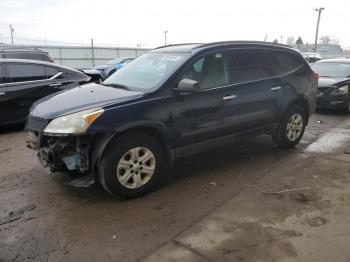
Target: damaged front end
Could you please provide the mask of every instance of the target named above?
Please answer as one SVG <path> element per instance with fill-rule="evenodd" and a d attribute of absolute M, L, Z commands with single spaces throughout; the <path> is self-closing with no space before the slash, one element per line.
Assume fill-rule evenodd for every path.
<path fill-rule="evenodd" d="M 82 174 L 85 174 L 89 172 L 90 168 L 89 154 L 90 146 L 87 138 L 79 136 L 65 137 L 55 137 L 45 136 L 41 139 L 42 143 L 38 149 L 38 156 L 39 160 L 43 167 L 48 168 L 52 172 L 74 172 Z"/>
<path fill-rule="evenodd" d="M 94 168 L 97 158 L 93 148 L 96 135 L 52 135 L 44 133 L 44 129 L 47 125 L 47 121 L 37 117 L 29 116 L 26 127 L 28 134 L 27 147 L 37 151 L 38 158 L 42 166 L 46 168 L 51 172 L 59 172 L 73 174 L 72 178 L 75 179 L 79 178 L 79 179 L 83 178 L 84 185 L 76 185 L 79 186 L 87 186 L 93 184 L 95 180 Z"/>

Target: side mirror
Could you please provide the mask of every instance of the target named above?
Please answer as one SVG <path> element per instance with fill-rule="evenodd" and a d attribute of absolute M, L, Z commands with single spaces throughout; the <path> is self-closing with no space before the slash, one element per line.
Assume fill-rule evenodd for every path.
<path fill-rule="evenodd" d="M 51 77 L 49 80 L 55 80 L 56 79 L 64 73 L 62 72 L 58 72 L 58 73 Z"/>
<path fill-rule="evenodd" d="M 198 81 L 193 80 L 189 79 L 183 79 L 178 83 L 178 87 L 174 90 L 182 92 L 198 92 L 200 91 L 200 87 Z"/>

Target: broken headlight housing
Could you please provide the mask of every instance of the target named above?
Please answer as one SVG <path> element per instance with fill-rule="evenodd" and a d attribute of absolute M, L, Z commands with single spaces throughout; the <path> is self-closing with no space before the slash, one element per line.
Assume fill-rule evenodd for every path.
<path fill-rule="evenodd" d="M 101 108 L 95 108 L 71 114 L 59 117 L 51 121 L 44 130 L 44 134 L 55 134 L 59 135 L 70 134 L 84 134 L 87 129 L 99 116 L 103 114 L 104 110 Z"/>
<path fill-rule="evenodd" d="M 348 87 L 349 89 L 348 85 L 344 85 L 339 87 L 338 87 L 332 91 L 332 94 L 339 95 L 348 94 Z"/>

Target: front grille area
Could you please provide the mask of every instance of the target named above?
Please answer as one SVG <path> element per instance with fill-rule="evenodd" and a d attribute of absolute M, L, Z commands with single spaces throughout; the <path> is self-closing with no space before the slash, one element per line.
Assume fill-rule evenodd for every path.
<path fill-rule="evenodd" d="M 47 120 L 42 118 L 29 115 L 27 120 L 26 129 L 29 130 L 39 131 L 43 131 L 46 126 L 47 126 L 48 122 Z"/>

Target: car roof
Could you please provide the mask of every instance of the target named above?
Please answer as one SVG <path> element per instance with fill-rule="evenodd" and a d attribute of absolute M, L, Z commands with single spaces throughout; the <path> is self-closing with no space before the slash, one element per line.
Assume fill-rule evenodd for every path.
<path fill-rule="evenodd" d="M 340 59 L 326 59 L 318 61 L 317 63 L 349 63 L 350 65 L 350 59 L 344 58 Z"/>
<path fill-rule="evenodd" d="M 74 71 L 77 72 L 81 73 L 81 71 L 68 67 L 56 63 L 41 61 L 37 60 L 21 59 L 20 59 L 1 58 L 0 59 L 0 64 L 3 63 L 12 63 L 31 64 L 35 64 L 47 66 L 59 68 L 66 70 Z"/>
<path fill-rule="evenodd" d="M 39 49 L 33 48 L 26 48 L 10 47 L 0 47 L 0 53 L 7 53 L 22 52 L 29 53 L 27 52 L 38 53 L 43 53 L 47 54 L 47 52 Z"/>
<path fill-rule="evenodd" d="M 293 49 L 287 45 L 277 44 L 269 42 L 257 41 L 221 41 L 223 42 L 200 43 L 188 43 L 171 45 L 163 46 L 151 50 L 151 52 L 192 52 L 190 53 L 201 51 L 206 49 L 210 49 L 218 47 L 233 47 L 231 48 L 238 47 L 266 47 L 273 48 L 286 49 L 298 52 L 297 50 Z"/>

